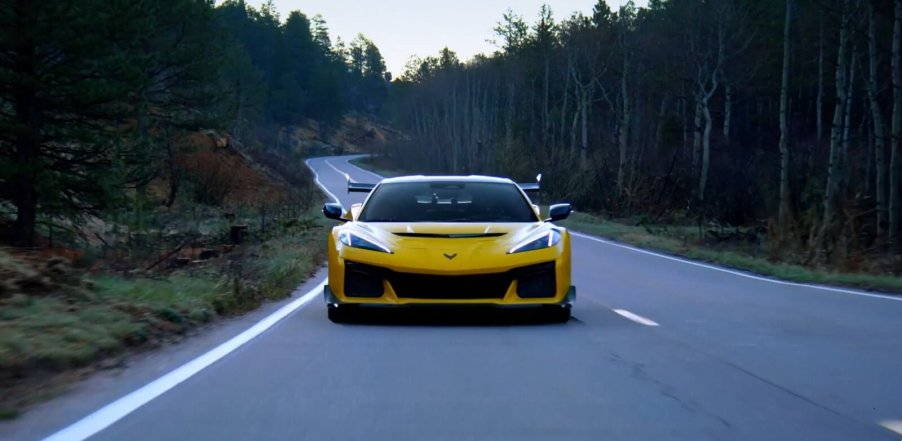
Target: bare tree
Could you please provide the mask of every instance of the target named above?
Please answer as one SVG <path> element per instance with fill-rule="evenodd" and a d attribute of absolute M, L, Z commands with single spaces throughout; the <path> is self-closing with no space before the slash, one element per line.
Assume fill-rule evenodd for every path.
<path fill-rule="evenodd" d="M 706 20 L 701 15 L 697 16 L 698 24 L 690 27 L 688 38 L 690 52 L 695 61 L 696 103 L 696 149 L 699 143 L 698 122 L 702 116 L 705 122 L 701 136 L 701 168 L 698 181 L 697 196 L 700 201 L 704 201 L 709 174 L 711 149 L 710 136 L 713 126 L 713 122 L 710 110 L 710 101 L 717 91 L 721 83 L 725 64 L 746 50 L 756 34 L 756 28 L 748 10 L 741 7 L 733 0 L 716 1 L 710 8 L 713 18 Z M 713 22 L 712 26 L 705 28 L 700 24 L 704 22 Z"/>
<path fill-rule="evenodd" d="M 874 134 L 874 154 L 876 169 L 876 212 L 877 236 L 883 238 L 886 224 L 886 187 L 885 176 L 886 172 L 885 157 L 885 130 L 882 112 L 877 98 L 878 90 L 878 79 L 879 67 L 876 34 L 876 0 L 869 0 L 867 4 L 868 8 L 868 44 L 869 76 L 867 86 L 867 91 L 870 108 Z"/>
<path fill-rule="evenodd" d="M 840 156 L 843 140 L 848 88 L 847 79 L 850 25 L 851 18 L 848 9 L 848 0 L 844 0 L 839 40 L 838 58 L 836 68 L 836 91 L 837 95 L 831 131 L 830 148 L 828 160 L 828 176 L 823 201 L 823 218 L 813 245 L 816 260 L 821 263 L 825 257 L 824 242 L 825 236 L 832 225 L 836 208 L 835 207 L 839 192 L 840 170 Z"/>
<path fill-rule="evenodd" d="M 891 157 L 890 198 L 889 228 L 891 241 L 894 252 L 898 253 L 902 252 L 902 211 L 902 0 L 894 0 L 894 27 L 892 45 L 892 77 L 893 99 Z"/>
<path fill-rule="evenodd" d="M 780 223 L 784 228 L 789 227 L 792 221 L 791 196 L 789 185 L 790 161 L 788 115 L 788 97 L 790 66 L 792 12 L 794 7 L 794 0 L 786 0 L 786 9 L 784 29 L 783 56 L 780 102 L 780 133 L 779 148 L 781 160 L 780 165 L 779 205 L 778 218 Z"/>

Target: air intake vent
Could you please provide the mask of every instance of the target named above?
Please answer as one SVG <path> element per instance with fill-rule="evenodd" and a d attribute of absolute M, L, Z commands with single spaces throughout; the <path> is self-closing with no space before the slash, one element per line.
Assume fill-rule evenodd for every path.
<path fill-rule="evenodd" d="M 556 275 L 554 262 L 549 262 L 518 269 L 517 274 L 518 283 L 517 288 L 517 295 L 522 298 L 538 298 L 553 297 L 556 292 Z"/>
<path fill-rule="evenodd" d="M 378 267 L 352 262 L 346 262 L 345 267 L 345 285 L 344 290 L 346 295 L 350 297 L 358 297 L 377 298 L 383 296 L 383 279 L 382 274 L 384 270 Z"/>
<path fill-rule="evenodd" d="M 451 234 L 429 233 L 410 233 L 402 232 L 393 234 L 403 237 L 428 238 L 446 238 L 455 239 L 478 238 L 500 237 L 505 235 L 507 233 L 465 233 Z"/>

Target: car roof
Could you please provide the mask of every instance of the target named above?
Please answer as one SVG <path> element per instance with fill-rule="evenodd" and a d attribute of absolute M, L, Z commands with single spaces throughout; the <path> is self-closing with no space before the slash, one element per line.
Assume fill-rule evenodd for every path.
<path fill-rule="evenodd" d="M 456 182 L 493 183 L 515 184 L 512 180 L 505 178 L 478 175 L 458 176 L 433 176 L 416 175 L 412 176 L 403 176 L 384 179 L 381 183 L 399 183 L 422 182 L 447 182 L 451 181 Z"/>

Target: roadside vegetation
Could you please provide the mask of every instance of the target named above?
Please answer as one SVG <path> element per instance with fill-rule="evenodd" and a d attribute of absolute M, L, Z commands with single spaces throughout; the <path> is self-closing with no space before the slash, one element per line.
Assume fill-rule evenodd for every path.
<path fill-rule="evenodd" d="M 781 261 L 769 251 L 769 244 L 758 242 L 757 236 L 735 231 L 724 231 L 720 237 L 732 237 L 738 234 L 746 239 L 720 240 L 712 237 L 707 240 L 699 240 L 697 226 L 652 225 L 643 224 L 642 220 L 628 219 L 606 220 L 601 216 L 575 212 L 569 219 L 560 223 L 567 228 L 647 249 L 762 275 L 793 282 L 843 286 L 881 291 L 894 294 L 902 293 L 902 278 L 877 272 L 830 272 Z"/>
<path fill-rule="evenodd" d="M 348 43 L 332 43 L 325 20 L 294 11 L 282 18 L 270 1 L 256 8 L 243 1 L 208 2 L 191 0 L 15 2 L 0 0 L 0 40 L 5 56 L 0 58 L 0 293 L 0 418 L 12 418 L 28 403 L 46 398 L 86 372 L 125 364 L 130 353 L 178 341 L 212 321 L 251 310 L 264 302 L 285 298 L 324 261 L 323 224 L 318 213 L 323 198 L 303 160 L 309 156 L 378 149 L 398 133 L 374 123 L 387 95 L 389 80 L 379 48 L 362 34 Z"/>
<path fill-rule="evenodd" d="M 14 417 L 20 408 L 55 393 L 55 389 L 92 370 L 123 366 L 129 353 L 179 341 L 208 322 L 249 311 L 264 302 L 283 299 L 318 269 L 324 259 L 322 240 L 324 222 L 318 214 L 318 205 L 311 201 L 310 205 L 289 215 L 261 215 L 256 211 L 229 220 L 213 215 L 222 211 L 206 207 L 210 217 L 198 218 L 203 230 L 190 230 L 185 234 L 190 240 L 168 239 L 152 254 L 143 247 L 124 244 L 119 248 L 81 255 L 73 261 L 58 248 L 47 251 L 0 250 L 0 416 Z M 238 243 L 230 236 L 235 230 L 244 233 Z M 147 230 L 150 236 L 158 236 L 159 230 Z"/>

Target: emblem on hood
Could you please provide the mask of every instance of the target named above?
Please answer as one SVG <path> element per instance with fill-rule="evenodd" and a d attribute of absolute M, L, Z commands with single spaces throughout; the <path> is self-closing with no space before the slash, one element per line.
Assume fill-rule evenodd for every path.
<path fill-rule="evenodd" d="M 457 253 L 451 254 L 443 253 L 443 256 L 449 260 L 452 260 L 457 257 L 458 254 Z"/>

